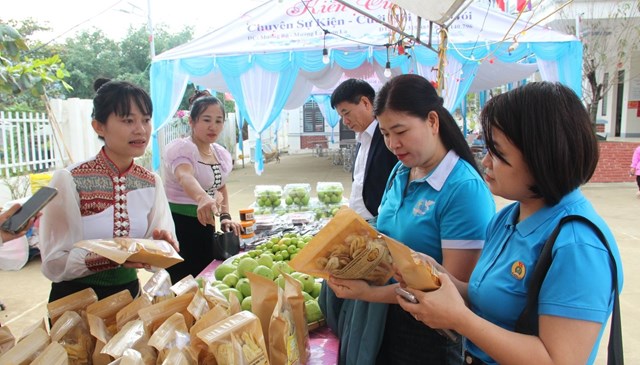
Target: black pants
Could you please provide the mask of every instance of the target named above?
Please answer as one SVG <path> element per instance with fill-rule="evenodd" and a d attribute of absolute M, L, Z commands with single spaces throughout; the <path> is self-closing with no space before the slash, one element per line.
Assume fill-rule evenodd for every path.
<path fill-rule="evenodd" d="M 168 268 L 172 283 L 176 283 L 186 276 L 190 274 L 195 277 L 216 258 L 213 247 L 214 227 L 210 225 L 204 226 L 200 224 L 197 218 L 174 213 L 172 213 L 176 231 L 176 235 L 180 246 L 180 256 L 185 260 Z"/>
<path fill-rule="evenodd" d="M 138 279 L 122 285 L 106 286 L 98 286 L 82 283 L 67 281 L 56 283 L 52 283 L 49 301 L 50 302 L 60 299 L 66 296 L 91 287 L 97 295 L 99 300 L 120 292 L 125 289 L 129 290 L 133 298 L 136 298 L 140 292 L 140 284 Z"/>
<path fill-rule="evenodd" d="M 636 175 L 636 182 L 639 189 L 640 189 L 640 175 Z"/>
<path fill-rule="evenodd" d="M 450 340 L 433 329 L 416 320 L 398 305 L 389 305 L 383 340 L 378 355 L 376 364 L 381 365 L 391 364 L 398 365 L 428 364 L 433 365 L 459 365 L 463 364 L 461 339 L 455 342 Z"/>

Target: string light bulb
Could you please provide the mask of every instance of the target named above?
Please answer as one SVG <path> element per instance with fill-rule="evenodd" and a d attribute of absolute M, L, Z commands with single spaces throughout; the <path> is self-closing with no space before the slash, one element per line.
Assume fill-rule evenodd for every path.
<path fill-rule="evenodd" d="M 325 29 L 323 29 L 324 33 L 323 38 L 323 53 L 322 60 L 323 64 L 327 65 L 330 63 L 330 59 L 327 48 L 326 47 L 326 36 L 329 31 Z"/>
<path fill-rule="evenodd" d="M 389 78 L 391 75 L 391 68 L 389 56 L 389 46 L 387 43 L 386 47 L 387 59 L 385 66 L 385 69 L 383 73 L 386 78 Z"/>

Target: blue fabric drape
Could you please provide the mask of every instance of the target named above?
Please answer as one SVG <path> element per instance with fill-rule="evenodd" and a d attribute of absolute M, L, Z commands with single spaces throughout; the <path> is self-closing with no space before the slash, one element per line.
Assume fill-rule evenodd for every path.
<path fill-rule="evenodd" d="M 335 143 L 334 136 L 334 129 L 339 122 L 340 118 L 336 110 L 331 107 L 330 102 L 330 95 L 324 94 L 316 94 L 312 95 L 312 99 L 318 104 L 323 115 L 327 123 L 331 127 L 332 131 L 331 136 L 331 143 Z"/>
<path fill-rule="evenodd" d="M 250 54 L 188 58 L 177 60 L 166 60 L 154 61 L 151 66 L 151 96 L 154 107 L 152 143 L 153 153 L 153 169 L 158 170 L 160 161 L 157 132 L 170 118 L 177 109 L 190 77 L 205 76 L 217 71 L 221 74 L 237 103 L 239 112 L 255 131 L 260 134 L 276 120 L 292 90 L 298 71 L 317 72 L 326 67 L 339 66 L 347 70 L 356 69 L 366 62 L 384 65 L 387 59 L 387 51 L 385 47 L 356 46 L 347 50 L 330 49 L 331 61 L 329 65 L 322 64 L 322 53 L 317 50 L 292 51 L 263 54 Z M 483 43 L 455 44 L 450 47 L 448 52 L 458 59 L 463 66 L 463 72 L 457 92 L 453 110 L 458 107 L 469 89 L 478 68 L 479 63 L 472 61 L 481 59 L 489 54 L 503 62 L 515 62 L 533 55 L 543 60 L 556 61 L 561 82 L 573 89 L 578 95 L 582 95 L 582 45 L 578 40 L 568 42 L 524 43 L 510 52 L 506 43 L 487 44 Z M 279 73 L 279 81 L 276 90 L 259 90 L 275 93 L 276 97 L 264 126 L 255 126 L 246 108 L 245 95 L 241 86 L 240 77 L 254 66 L 259 66 L 268 71 Z M 399 69 L 404 73 L 412 72 L 412 62 L 417 62 L 423 65 L 434 66 L 438 63 L 437 54 L 431 50 L 421 46 L 414 46 L 410 51 L 412 57 L 398 56 L 389 49 L 389 60 L 393 69 Z M 261 142 L 259 138 L 256 142 L 256 170 L 262 171 L 262 157 Z M 326 120 L 331 123 L 330 117 Z"/>

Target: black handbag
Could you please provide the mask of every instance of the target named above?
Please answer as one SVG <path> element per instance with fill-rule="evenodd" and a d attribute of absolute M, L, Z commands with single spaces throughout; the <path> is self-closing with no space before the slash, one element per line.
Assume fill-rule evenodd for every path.
<path fill-rule="evenodd" d="M 214 259 L 225 260 L 232 256 L 238 254 L 240 250 L 240 244 L 239 237 L 232 231 L 227 232 L 214 232 L 213 253 Z"/>
<path fill-rule="evenodd" d="M 543 246 L 538 262 L 535 267 L 527 295 L 527 303 L 520 316 L 517 321 L 515 331 L 520 333 L 532 335 L 538 335 L 538 296 L 543 281 L 551 264 L 552 258 L 551 251 L 562 225 L 567 222 L 575 220 L 580 221 L 590 226 L 596 233 L 609 253 L 610 258 L 613 264 L 613 274 L 614 302 L 610 328 L 607 365 L 620 365 L 624 364 L 619 297 L 617 268 L 615 264 L 615 259 L 604 235 L 596 225 L 585 217 L 576 215 L 570 215 L 561 219 L 560 221 Z"/>

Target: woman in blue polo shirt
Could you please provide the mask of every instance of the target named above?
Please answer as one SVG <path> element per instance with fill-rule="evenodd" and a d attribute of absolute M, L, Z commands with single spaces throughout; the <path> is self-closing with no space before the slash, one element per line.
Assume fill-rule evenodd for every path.
<path fill-rule="evenodd" d="M 590 179 L 598 162 L 598 146 L 587 111 L 573 91 L 558 83 L 541 82 L 529 84 L 493 98 L 483 110 L 481 117 L 484 136 L 489 152 L 482 162 L 485 169 L 485 179 L 493 193 L 515 202 L 498 213 L 489 225 L 485 247 L 467 285 L 448 275 L 441 276 L 442 288 L 428 294 L 412 290 L 421 304 L 415 305 L 401 303 L 403 308 L 431 327 L 454 329 L 468 339 L 466 361 L 470 364 L 592 364 L 613 303 L 613 265 L 617 265 L 618 283 L 621 288 L 623 276 L 619 254 L 612 232 L 578 188 Z M 525 305 L 529 283 L 542 246 L 562 218 L 569 215 L 580 215 L 590 220 L 604 233 L 616 262 L 611 261 L 608 251 L 593 229 L 583 222 L 573 221 L 562 225 L 552 251 L 552 262 L 538 296 L 538 335 L 526 335 L 515 332 L 516 322 Z"/>
<path fill-rule="evenodd" d="M 383 86 L 376 97 L 374 110 L 387 147 L 400 159 L 390 176 L 382 200 L 376 225 L 379 231 L 405 244 L 414 250 L 434 257 L 460 280 L 467 282 L 484 244 L 487 224 L 495 213 L 495 205 L 490 192 L 482 178 L 469 147 L 453 117 L 443 106 L 442 100 L 428 80 L 418 75 L 401 75 L 392 79 Z M 341 363 L 354 364 L 462 364 L 462 342 L 450 340 L 418 321 L 399 307 L 395 291 L 397 283 L 376 287 L 359 280 L 341 280 L 332 278 L 327 282 L 338 298 L 359 299 L 345 302 L 339 310 L 341 323 L 348 323 L 339 331 L 341 343 Z M 342 348 L 347 346 L 347 354 L 344 358 Z M 364 328 L 361 335 L 354 327 Z"/>

